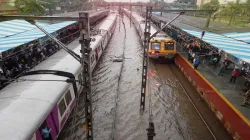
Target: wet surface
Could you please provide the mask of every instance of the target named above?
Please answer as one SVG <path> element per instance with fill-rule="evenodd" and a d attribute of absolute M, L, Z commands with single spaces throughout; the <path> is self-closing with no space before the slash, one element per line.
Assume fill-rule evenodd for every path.
<path fill-rule="evenodd" d="M 115 140 L 143 140 L 147 139 L 147 132 L 149 112 L 148 111 L 148 96 L 146 99 L 146 109 L 142 115 L 139 110 L 140 106 L 142 52 L 143 52 L 135 29 L 133 25 L 130 28 L 130 23 L 128 18 L 124 16 L 124 24 L 121 22 L 119 29 L 119 19 L 112 38 L 96 68 L 93 74 L 93 102 L 94 136 L 95 140 L 109 140 L 113 135 Z M 166 64 L 151 63 L 149 72 L 151 73 L 149 78 L 151 87 L 153 119 L 155 125 L 156 139 L 161 140 L 173 139 L 174 140 L 211 140 L 213 138 L 185 94 L 184 90 L 180 85 L 176 77 L 172 72 L 170 66 Z M 63 140 L 76 139 L 82 140 L 85 139 L 84 135 L 84 112 L 83 101 L 79 105 L 80 109 L 76 118 L 78 125 L 74 131 L 72 125 L 68 122 L 59 139 Z M 113 59 L 121 58 L 124 55 L 123 61 L 114 62 Z M 116 114 L 116 119 L 113 118 Z"/>

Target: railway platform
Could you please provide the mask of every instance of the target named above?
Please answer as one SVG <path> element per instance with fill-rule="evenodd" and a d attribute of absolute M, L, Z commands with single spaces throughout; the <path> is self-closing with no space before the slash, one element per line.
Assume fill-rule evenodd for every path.
<path fill-rule="evenodd" d="M 197 70 L 193 69 L 193 65 L 187 60 L 187 54 L 178 54 L 175 59 L 175 63 L 181 70 L 190 82 L 196 89 L 204 101 L 208 104 L 209 108 L 213 111 L 216 116 L 221 122 L 229 133 L 232 135 L 233 139 L 239 140 L 244 139 L 248 139 L 250 136 L 249 132 L 250 132 L 249 112 L 249 108 L 243 107 L 241 105 L 243 101 L 243 97 L 239 88 L 240 87 L 236 87 L 244 80 L 237 79 L 235 85 L 226 83 L 229 81 L 230 74 L 230 70 L 227 71 L 228 74 L 223 77 L 218 77 L 216 71 L 209 67 L 204 64 L 200 64 Z"/>
<path fill-rule="evenodd" d="M 199 73 L 212 84 L 215 88 L 233 104 L 235 108 L 237 108 L 249 121 L 250 119 L 250 115 L 249 110 L 250 112 L 250 106 L 244 107 L 241 106 L 242 102 L 243 104 L 244 96 L 245 91 L 242 91 L 246 89 L 246 86 L 243 84 L 247 81 L 246 80 L 244 77 L 238 76 L 235 83 L 229 83 L 229 81 L 231 77 L 231 73 L 233 69 L 233 67 L 232 66 L 227 69 L 223 75 L 224 76 L 218 76 L 219 71 L 220 67 L 220 64 L 216 66 L 209 66 L 208 64 L 209 62 L 205 60 L 203 60 L 203 62 L 199 65 L 198 70 Z M 183 54 L 185 53 L 181 54 L 183 56 L 187 59 L 188 58 L 187 54 Z M 190 61 L 190 65 L 192 65 Z"/>

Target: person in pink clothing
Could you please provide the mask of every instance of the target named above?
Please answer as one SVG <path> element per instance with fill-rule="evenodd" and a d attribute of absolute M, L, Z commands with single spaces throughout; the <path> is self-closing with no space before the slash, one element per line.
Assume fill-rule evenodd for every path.
<path fill-rule="evenodd" d="M 234 69 L 232 72 L 231 79 L 230 77 L 230 82 L 229 83 L 233 82 L 234 84 L 236 80 L 236 77 L 240 75 L 240 73 L 239 69 Z"/>

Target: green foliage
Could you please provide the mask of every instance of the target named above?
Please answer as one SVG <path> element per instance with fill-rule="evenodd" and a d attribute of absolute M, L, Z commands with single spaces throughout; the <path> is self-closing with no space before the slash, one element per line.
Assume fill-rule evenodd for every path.
<path fill-rule="evenodd" d="M 219 1 L 217 0 L 211 0 L 210 4 L 211 3 L 213 5 L 218 6 L 219 5 Z"/>
<path fill-rule="evenodd" d="M 16 0 L 15 3 L 16 8 L 17 8 L 22 12 L 28 14 L 36 15 L 40 15 L 45 13 L 47 9 L 51 9 L 55 7 L 55 1 L 53 0 Z"/>
<path fill-rule="evenodd" d="M 206 3 L 200 7 L 202 8 L 200 9 L 217 9 L 219 6 L 219 1 L 217 0 L 212 0 L 208 3 Z"/>
<path fill-rule="evenodd" d="M 237 20 L 240 17 L 242 17 L 242 19 L 246 17 L 247 16 L 249 16 L 250 18 L 250 0 L 246 0 L 248 1 L 244 3 L 240 3 L 240 0 L 235 1 L 237 2 L 229 2 L 225 7 L 220 13 L 220 14 L 226 16 L 230 16 L 228 17 L 229 25 L 230 25 L 237 16 Z M 250 19 L 249 17 L 249 21 L 250 23 Z"/>

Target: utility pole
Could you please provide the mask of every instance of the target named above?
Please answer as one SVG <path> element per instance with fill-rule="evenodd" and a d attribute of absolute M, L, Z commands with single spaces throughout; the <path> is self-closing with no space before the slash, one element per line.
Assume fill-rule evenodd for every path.
<path fill-rule="evenodd" d="M 85 13 L 81 12 L 79 13 L 80 23 L 79 21 L 80 27 L 80 39 L 82 59 L 81 58 L 82 69 L 83 83 L 82 83 L 84 87 L 83 86 L 83 91 L 82 91 L 85 97 L 85 119 L 86 117 L 85 124 L 86 130 L 87 140 L 93 140 L 93 128 L 92 109 L 92 104 L 91 85 L 92 80 L 91 65 L 91 58 L 90 51 L 91 53 L 90 42 L 91 41 L 90 36 L 89 13 Z"/>
<path fill-rule="evenodd" d="M 211 20 L 212 12 L 209 12 L 208 15 L 206 25 L 205 27 L 209 27 L 210 21 Z"/>
<path fill-rule="evenodd" d="M 143 46 L 144 48 L 143 59 L 142 76 L 141 94 L 141 96 L 140 108 L 143 112 L 145 109 L 145 102 L 146 90 L 147 76 L 148 60 L 148 50 L 150 38 L 150 33 L 151 21 L 152 11 L 152 7 L 147 7 L 146 12 L 145 28 L 144 33 L 144 42 Z"/>

